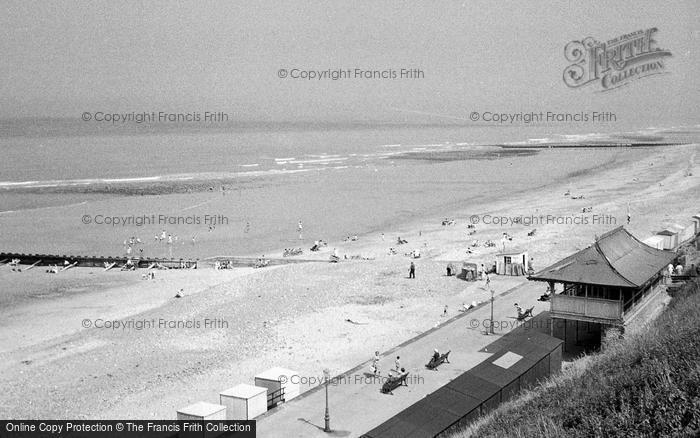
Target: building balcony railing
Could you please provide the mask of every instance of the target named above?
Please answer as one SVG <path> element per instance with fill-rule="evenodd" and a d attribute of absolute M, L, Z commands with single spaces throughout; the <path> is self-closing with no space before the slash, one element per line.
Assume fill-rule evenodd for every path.
<path fill-rule="evenodd" d="M 557 294 L 553 294 L 551 298 L 551 310 L 552 314 L 559 314 L 614 321 L 622 321 L 623 311 L 622 303 L 617 300 L 610 300 L 595 298 L 591 298 L 572 296 Z"/>

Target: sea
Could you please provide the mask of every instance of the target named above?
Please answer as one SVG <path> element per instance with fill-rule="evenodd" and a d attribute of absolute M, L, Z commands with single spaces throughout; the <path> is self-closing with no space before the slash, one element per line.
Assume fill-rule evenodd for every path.
<path fill-rule="evenodd" d="M 573 176 L 648 154 L 649 144 L 698 143 L 700 126 L 664 126 L 617 130 L 614 126 L 592 132 L 586 127 L 536 126 L 486 126 L 347 123 L 339 124 L 246 122 L 217 125 L 99 125 L 64 119 L 18 119 L 0 121 L 0 252 L 48 252 L 122 255 L 126 238 L 139 235 L 147 256 L 198 257 L 258 254 L 281 248 L 309 246 L 316 239 L 330 240 L 394 229 L 419 217 L 438 217 L 495 199 L 503 200 L 528 190 L 566 181 Z M 136 225 L 136 220 L 120 226 L 80 222 L 85 215 L 128 218 L 154 215 L 186 220 Z M 177 237 L 174 254 L 154 240 L 163 230 Z M 297 222 L 303 221 L 303 237 L 299 240 Z M 221 219 L 207 224 L 204 216 Z"/>

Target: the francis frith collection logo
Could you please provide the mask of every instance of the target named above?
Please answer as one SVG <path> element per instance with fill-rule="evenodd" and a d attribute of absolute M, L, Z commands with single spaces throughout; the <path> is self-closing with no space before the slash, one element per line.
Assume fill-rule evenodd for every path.
<path fill-rule="evenodd" d="M 653 75 L 667 73 L 664 58 L 671 56 L 671 52 L 666 49 L 660 48 L 654 38 L 657 28 L 650 28 L 622 35 L 604 42 L 600 42 L 591 37 L 578 41 L 571 41 L 565 47 L 565 57 L 571 64 L 564 69 L 563 79 L 566 85 L 572 88 L 576 88 L 594 83 L 599 83 L 602 91 L 608 91 L 626 85 L 635 80 Z"/>

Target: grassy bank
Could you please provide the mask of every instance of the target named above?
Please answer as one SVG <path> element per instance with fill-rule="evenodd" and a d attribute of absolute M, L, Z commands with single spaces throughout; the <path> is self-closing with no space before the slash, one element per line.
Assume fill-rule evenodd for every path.
<path fill-rule="evenodd" d="M 629 333 L 623 338 L 608 336 L 603 352 L 583 359 L 544 384 L 503 405 L 493 413 L 464 431 L 453 435 L 454 438 L 473 436 L 500 437 L 504 436 L 521 437 L 542 436 L 549 437 L 572 436 L 581 437 L 600 436 L 619 437 L 642 436 L 697 436 L 700 431 L 700 292 L 700 281 L 686 285 L 673 299 L 668 307 L 656 321 L 635 333 Z"/>

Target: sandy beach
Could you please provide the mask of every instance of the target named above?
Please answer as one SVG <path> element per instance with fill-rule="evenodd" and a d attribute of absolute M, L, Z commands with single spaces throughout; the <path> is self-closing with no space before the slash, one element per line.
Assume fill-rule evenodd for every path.
<path fill-rule="evenodd" d="M 453 317 L 464 302 L 485 301 L 491 296 L 482 282 L 467 282 L 445 275 L 446 262 L 467 260 L 491 265 L 505 231 L 514 237 L 506 246 L 527 248 L 536 270 L 591 243 L 595 236 L 623 224 L 638 238 L 646 238 L 665 224 L 686 221 L 695 213 L 700 180 L 696 145 L 668 148 L 647 148 L 641 153 L 626 153 L 624 159 L 575 174 L 565 172 L 553 183 L 483 198 L 466 205 L 407 214 L 405 220 L 360 234 L 357 241 L 344 242 L 340 236 L 350 232 L 346 224 L 337 227 L 327 247 L 312 256 L 325 261 L 335 247 L 340 255 L 372 255 L 375 260 L 343 260 L 339 263 L 309 263 L 259 269 L 213 270 L 209 265 L 193 271 L 157 271 L 155 280 L 142 280 L 140 272 L 104 272 L 100 269 L 75 268 L 54 276 L 39 268 L 21 273 L 0 267 L 2 317 L 0 321 L 0 418 L 175 418 L 175 410 L 199 400 L 215 401 L 219 391 L 242 383 L 252 383 L 253 375 L 275 365 L 295 370 L 304 375 L 318 375 L 326 367 L 335 375 L 368 360 L 375 350 L 384 351 L 443 322 L 443 308 Z M 495 217 L 538 217 L 542 215 L 556 218 L 548 224 L 483 224 Z M 493 276 L 492 285 L 499 294 L 526 281 L 524 277 Z M 420 248 L 415 281 L 407 278 L 409 259 L 403 253 Z M 26 234 L 12 243 L 42 246 L 46 240 L 43 230 L 33 236 Z M 496 248 L 477 247 L 472 255 L 465 252 L 473 239 L 496 241 Z M 116 202 L 158 203 L 158 196 L 120 199 Z M 294 240 L 281 242 L 268 256 L 280 256 L 284 246 L 300 246 Z M 243 255 L 224 238 L 226 254 Z M 117 320 L 132 326 L 109 328 L 103 323 Z M 586 224 L 566 223 L 571 217 L 586 217 Z M 62 224 L 49 232 L 60 233 L 76 224 Z M 60 208 L 42 210 L 39 217 L 55 215 Z M 469 222 L 477 222 L 475 235 L 467 236 Z M 455 225 L 441 226 L 442 218 L 455 218 Z M 183 299 L 172 298 L 181 287 L 187 292 Z M 395 246 L 397 236 L 409 240 L 407 245 Z M 396 247 L 398 255 L 387 255 L 389 247 Z M 80 239 L 95 239 L 92 230 Z M 590 213 L 581 213 L 584 207 L 593 207 Z M 567 191 L 584 199 L 563 195 Z M 626 224 L 629 204 L 631 223 Z"/>

